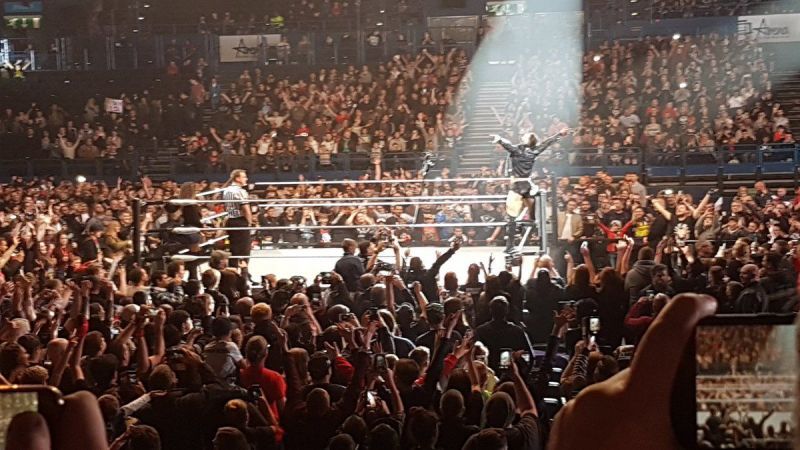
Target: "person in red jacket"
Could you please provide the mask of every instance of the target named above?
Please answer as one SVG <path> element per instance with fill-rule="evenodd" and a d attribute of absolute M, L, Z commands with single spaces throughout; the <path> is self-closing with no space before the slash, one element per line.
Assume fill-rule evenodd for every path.
<path fill-rule="evenodd" d="M 631 220 L 623 226 L 619 220 L 612 220 L 609 227 L 602 222 L 598 222 L 598 226 L 603 232 L 609 241 L 607 245 L 607 252 L 609 256 L 609 263 L 611 267 L 616 267 L 617 251 L 617 244 L 619 240 L 624 240 L 629 229 L 633 226 L 633 222 Z"/>

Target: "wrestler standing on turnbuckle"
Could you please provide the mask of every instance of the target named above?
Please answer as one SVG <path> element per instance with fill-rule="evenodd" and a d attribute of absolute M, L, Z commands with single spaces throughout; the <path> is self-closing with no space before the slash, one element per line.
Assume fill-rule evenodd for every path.
<path fill-rule="evenodd" d="M 512 180 L 506 201 L 506 208 L 508 217 L 506 228 L 506 252 L 508 256 L 513 254 L 516 231 L 516 221 L 523 210 L 523 206 L 527 207 L 530 217 L 534 217 L 534 201 L 533 197 L 536 193 L 532 178 L 535 160 L 553 144 L 569 133 L 569 128 L 563 128 L 559 133 L 547 138 L 540 143 L 537 135 L 532 132 L 527 133 L 522 136 L 522 143 L 515 145 L 498 135 L 493 135 L 493 142 L 503 147 L 509 154 L 509 166 L 512 178 L 519 178 L 519 181 Z"/>

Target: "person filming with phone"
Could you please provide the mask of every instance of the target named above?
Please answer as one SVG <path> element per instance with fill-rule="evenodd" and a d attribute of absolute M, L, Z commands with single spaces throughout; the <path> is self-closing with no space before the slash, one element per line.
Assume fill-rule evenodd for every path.
<path fill-rule="evenodd" d="M 491 369 L 496 370 L 507 369 L 507 364 L 501 364 L 503 350 L 517 351 L 522 350 L 526 351 L 529 355 L 533 353 L 528 339 L 523 329 L 517 325 L 507 320 L 509 309 L 509 304 L 506 298 L 502 296 L 497 296 L 490 302 L 489 307 L 492 320 L 476 328 L 477 339 L 486 345 L 489 350 L 488 364 Z"/>

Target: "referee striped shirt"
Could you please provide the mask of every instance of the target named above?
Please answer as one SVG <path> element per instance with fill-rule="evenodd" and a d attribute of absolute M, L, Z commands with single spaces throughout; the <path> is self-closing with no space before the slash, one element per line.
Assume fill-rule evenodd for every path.
<path fill-rule="evenodd" d="M 238 218 L 242 217 L 242 203 L 237 202 L 234 200 L 247 200 L 249 196 L 246 190 L 238 185 L 234 184 L 226 188 L 226 189 L 223 193 L 223 200 L 226 200 L 225 207 L 226 211 L 228 214 L 228 218 Z"/>

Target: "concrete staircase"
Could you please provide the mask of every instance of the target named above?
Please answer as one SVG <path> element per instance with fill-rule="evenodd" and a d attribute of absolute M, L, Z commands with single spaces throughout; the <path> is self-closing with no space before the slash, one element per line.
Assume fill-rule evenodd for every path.
<path fill-rule="evenodd" d="M 500 134 L 501 126 L 492 110 L 493 106 L 499 113 L 504 110 L 511 91 L 511 81 L 482 81 L 478 87 L 475 96 L 475 102 L 469 125 L 466 129 L 460 145 L 460 160 L 459 171 L 465 173 L 472 173 L 485 166 L 496 168 L 499 162 L 499 155 L 491 141 L 490 134 Z"/>
<path fill-rule="evenodd" d="M 140 165 L 140 170 L 142 174 L 148 176 L 155 181 L 164 181 L 173 177 L 172 172 L 172 163 L 177 160 L 177 156 L 179 149 L 175 143 L 165 141 L 160 143 L 157 149 L 141 156 Z"/>

